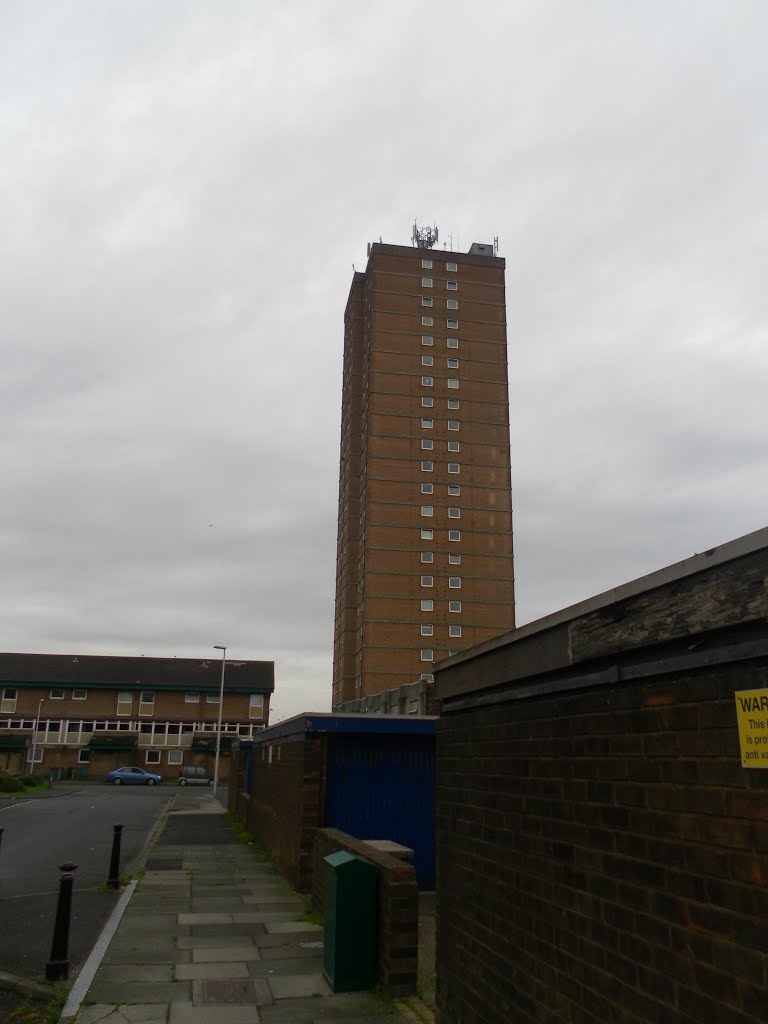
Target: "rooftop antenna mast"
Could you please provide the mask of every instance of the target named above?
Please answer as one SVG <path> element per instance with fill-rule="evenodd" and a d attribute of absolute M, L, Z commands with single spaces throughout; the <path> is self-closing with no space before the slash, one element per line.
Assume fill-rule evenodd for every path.
<path fill-rule="evenodd" d="M 432 249 L 439 239 L 438 230 L 436 225 L 432 227 L 419 228 L 416 222 L 414 222 L 411 241 L 414 247 L 422 249 Z"/>

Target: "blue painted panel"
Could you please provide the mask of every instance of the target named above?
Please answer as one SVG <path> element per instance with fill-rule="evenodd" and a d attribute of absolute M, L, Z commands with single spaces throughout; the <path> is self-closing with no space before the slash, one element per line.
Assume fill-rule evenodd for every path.
<path fill-rule="evenodd" d="M 435 881 L 434 786 L 434 737 L 369 736 L 335 735 L 328 739 L 326 789 L 325 826 L 340 829 L 360 839 L 390 839 L 414 849 L 414 865 L 420 889 L 434 890 Z"/>

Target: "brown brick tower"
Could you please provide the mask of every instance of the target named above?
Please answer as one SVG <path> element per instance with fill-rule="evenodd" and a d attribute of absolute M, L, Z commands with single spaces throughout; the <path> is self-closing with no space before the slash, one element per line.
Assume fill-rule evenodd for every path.
<path fill-rule="evenodd" d="M 430 677 L 433 663 L 515 627 L 504 260 L 494 255 L 494 246 L 476 243 L 465 253 L 375 243 L 370 246 L 366 272 L 354 274 L 345 314 L 334 651 L 333 706 Z"/>

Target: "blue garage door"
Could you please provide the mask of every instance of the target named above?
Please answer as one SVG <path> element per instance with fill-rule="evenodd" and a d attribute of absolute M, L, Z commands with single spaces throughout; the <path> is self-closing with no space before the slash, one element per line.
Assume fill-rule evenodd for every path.
<path fill-rule="evenodd" d="M 403 738 L 389 736 L 329 736 L 326 788 L 325 826 L 342 830 L 360 839 L 390 839 L 414 849 L 414 864 L 420 889 L 432 890 L 435 883 L 435 845 L 433 807 L 434 791 L 434 736 Z"/>

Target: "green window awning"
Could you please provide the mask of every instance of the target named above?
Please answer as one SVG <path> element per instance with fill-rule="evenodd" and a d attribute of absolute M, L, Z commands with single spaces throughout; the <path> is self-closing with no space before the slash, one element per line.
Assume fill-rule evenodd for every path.
<path fill-rule="evenodd" d="M 14 735 L 5 735 L 0 737 L 0 750 L 17 750 L 26 749 L 28 746 L 28 741 L 26 736 Z"/>
<path fill-rule="evenodd" d="M 138 744 L 138 737 L 135 735 L 124 735 L 111 736 L 107 735 L 94 735 L 87 745 L 87 749 L 100 752 L 109 752 L 132 751 L 136 749 Z"/>
<path fill-rule="evenodd" d="M 194 736 L 191 746 L 192 751 L 215 753 L 216 745 L 216 737 L 200 737 Z M 232 737 L 221 737 L 220 747 L 220 751 L 231 751 Z"/>

